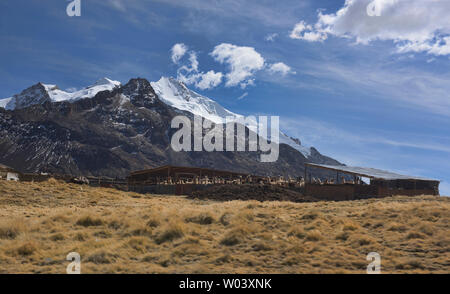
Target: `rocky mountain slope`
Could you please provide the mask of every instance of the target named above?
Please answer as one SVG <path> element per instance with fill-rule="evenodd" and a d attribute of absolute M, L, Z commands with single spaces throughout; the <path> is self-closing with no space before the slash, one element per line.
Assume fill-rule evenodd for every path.
<path fill-rule="evenodd" d="M 26 172 L 45 172 L 78 175 L 91 175 L 115 177 L 124 177 L 131 171 L 168 164 L 205 167 L 246 172 L 262 175 L 302 176 L 305 162 L 316 162 L 339 165 L 337 161 L 322 155 L 315 149 L 304 147 L 288 137 L 292 141 L 287 144 L 280 139 L 280 155 L 277 162 L 269 163 L 260 163 L 258 152 L 174 152 L 170 145 L 171 136 L 177 130 L 170 127 L 170 123 L 173 117 L 181 113 L 186 115 L 199 114 L 219 124 L 225 115 L 238 115 L 228 111 L 212 100 L 190 90 L 184 85 L 172 79 L 161 80 L 151 84 L 146 79 L 132 79 L 125 85 L 104 78 L 92 86 L 73 93 L 68 93 L 51 86 L 39 83 L 14 96 L 6 103 L 0 99 L 0 106 L 4 105 L 6 109 L 0 108 L 0 162 Z M 166 86 L 175 89 L 169 93 Z M 293 143 L 300 147 L 294 148 Z"/>

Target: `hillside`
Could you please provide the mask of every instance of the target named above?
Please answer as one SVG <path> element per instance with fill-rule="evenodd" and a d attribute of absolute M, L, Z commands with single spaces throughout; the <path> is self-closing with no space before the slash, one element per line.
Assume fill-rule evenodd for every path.
<path fill-rule="evenodd" d="M 81 254 L 82 273 L 365 273 L 367 265 L 366 255 L 373 251 L 380 253 L 382 273 L 450 273 L 450 200 L 445 197 L 397 197 L 356 201 L 303 203 L 242 201 L 220 202 L 194 200 L 172 196 L 144 195 L 62 183 L 52 180 L 42 183 L 20 183 L 0 181 L 0 273 L 65 273 L 68 263 L 65 259 L 69 252 L 75 251 Z"/>

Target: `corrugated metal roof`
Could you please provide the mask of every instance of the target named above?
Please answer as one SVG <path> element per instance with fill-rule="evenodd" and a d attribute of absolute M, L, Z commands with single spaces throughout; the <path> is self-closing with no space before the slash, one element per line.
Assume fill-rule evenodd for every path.
<path fill-rule="evenodd" d="M 356 175 L 375 179 L 394 180 L 412 180 L 435 181 L 439 181 L 439 180 L 420 177 L 404 175 L 399 174 L 388 171 L 372 168 L 363 167 L 341 166 L 314 164 L 308 163 L 305 165 L 321 168 L 343 172 Z"/>

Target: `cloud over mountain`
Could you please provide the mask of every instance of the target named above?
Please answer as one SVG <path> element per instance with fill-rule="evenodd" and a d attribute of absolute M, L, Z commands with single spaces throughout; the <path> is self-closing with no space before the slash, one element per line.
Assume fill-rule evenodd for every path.
<path fill-rule="evenodd" d="M 226 64 L 229 68 L 229 73 L 226 74 L 226 86 L 233 86 L 240 85 L 243 89 L 248 85 L 253 83 L 254 79 L 252 78 L 255 72 L 264 68 L 265 60 L 254 48 L 245 46 L 238 46 L 226 43 L 221 44 L 216 46 L 212 52 L 211 55 L 215 60 L 223 64 Z"/>
<path fill-rule="evenodd" d="M 318 21 L 314 24 L 308 24 L 302 20 L 295 25 L 290 34 L 291 38 L 313 42 L 326 40 L 330 35 L 343 38 L 355 39 L 357 43 L 366 44 L 376 40 L 392 41 L 396 45 L 398 52 L 422 52 L 435 55 L 450 55 L 450 19 L 448 15 L 450 8 L 450 1 L 397 0 L 346 0 L 344 5 L 335 13 L 326 14 L 322 11 L 318 11 Z"/>
<path fill-rule="evenodd" d="M 254 85 L 255 79 L 255 75 L 258 71 L 265 70 L 270 73 L 278 73 L 284 76 L 291 73 L 295 74 L 291 67 L 282 62 L 272 63 L 267 63 L 264 57 L 252 47 L 246 46 L 242 46 L 226 43 L 222 43 L 214 47 L 213 51 L 209 55 L 217 62 L 225 66 L 228 72 L 224 73 L 211 70 L 205 72 L 199 70 L 199 64 L 197 52 L 190 50 L 185 44 L 177 43 L 171 48 L 171 59 L 174 64 L 180 65 L 177 71 L 177 78 L 181 81 L 188 85 L 193 85 L 197 88 L 204 90 L 214 88 L 220 85 L 223 79 L 225 79 L 225 87 L 232 87 L 239 86 L 243 89 L 250 85 Z M 182 57 L 189 55 L 187 59 Z"/>
<path fill-rule="evenodd" d="M 178 62 L 182 56 L 183 57 L 187 51 L 187 47 L 185 44 L 181 43 L 178 43 L 174 45 L 171 50 L 171 58 L 173 62 L 174 63 L 178 63 Z"/>

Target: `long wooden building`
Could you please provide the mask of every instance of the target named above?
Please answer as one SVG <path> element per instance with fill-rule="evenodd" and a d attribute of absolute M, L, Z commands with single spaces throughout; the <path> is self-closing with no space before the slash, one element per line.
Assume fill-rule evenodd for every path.
<path fill-rule="evenodd" d="M 423 195 L 434 195 L 439 196 L 439 180 L 403 175 L 383 170 L 365 167 L 335 166 L 307 163 L 305 166 L 305 194 L 322 199 L 331 200 L 348 200 L 373 197 L 384 197 L 396 195 L 404 195 L 408 196 Z M 335 172 L 336 176 L 332 183 L 328 183 L 313 181 L 309 173 L 312 168 L 317 168 Z M 369 179 L 370 183 L 363 182 L 360 178 L 365 178 Z M 353 177 L 353 181 L 344 180 L 349 177 Z"/>

